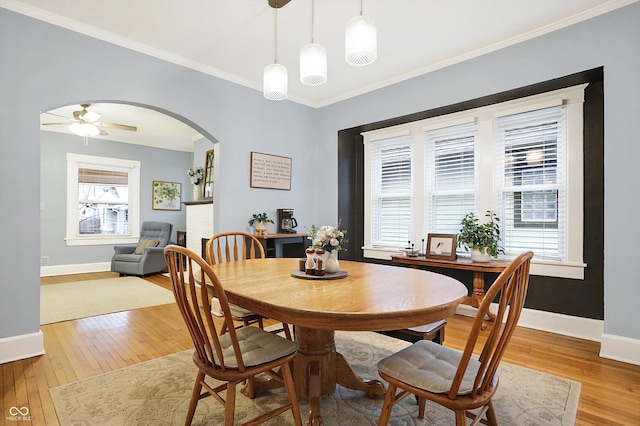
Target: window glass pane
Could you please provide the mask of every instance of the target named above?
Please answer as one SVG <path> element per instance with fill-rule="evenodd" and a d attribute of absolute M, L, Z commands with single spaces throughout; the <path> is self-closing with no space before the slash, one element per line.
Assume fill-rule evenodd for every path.
<path fill-rule="evenodd" d="M 78 173 L 78 233 L 82 235 L 89 234 L 112 235 L 119 235 L 128 234 L 128 219 L 129 199 L 128 176 L 127 172 L 120 172 L 96 169 L 79 168 Z"/>

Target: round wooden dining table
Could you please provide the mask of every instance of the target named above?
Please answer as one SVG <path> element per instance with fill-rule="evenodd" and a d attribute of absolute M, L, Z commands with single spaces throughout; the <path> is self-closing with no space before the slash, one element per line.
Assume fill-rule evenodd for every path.
<path fill-rule="evenodd" d="M 353 371 L 344 357 L 336 351 L 334 338 L 336 330 L 357 331 L 373 331 L 392 330 L 422 325 L 444 319 L 454 314 L 456 308 L 467 296 L 468 290 L 461 282 L 447 276 L 427 271 L 396 266 L 340 260 L 340 270 L 347 273 L 345 278 L 333 279 L 330 274 L 321 279 L 305 279 L 297 277 L 298 259 L 286 258 L 268 258 L 216 264 L 211 266 L 222 284 L 230 302 L 272 319 L 294 325 L 296 340 L 299 346 L 293 370 L 297 394 L 309 397 L 311 411 L 309 425 L 321 424 L 320 397 L 332 394 L 338 384 L 349 388 L 363 390 L 370 398 L 383 398 L 384 386 L 377 380 L 363 380 Z"/>

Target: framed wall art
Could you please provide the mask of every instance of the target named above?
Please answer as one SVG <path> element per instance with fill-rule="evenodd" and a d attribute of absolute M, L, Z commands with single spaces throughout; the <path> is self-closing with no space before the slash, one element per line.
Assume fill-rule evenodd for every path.
<path fill-rule="evenodd" d="M 456 239 L 457 239 L 455 234 L 428 234 L 426 258 L 448 260 L 456 260 L 456 246 L 457 248 Z"/>
<path fill-rule="evenodd" d="M 155 210 L 181 210 L 181 183 L 175 182 L 157 181 L 153 181 L 152 208 Z"/>
<path fill-rule="evenodd" d="M 255 152 L 251 152 L 251 164 L 250 187 L 255 188 L 261 188 L 287 190 L 291 190 L 291 176 L 292 158 Z"/>

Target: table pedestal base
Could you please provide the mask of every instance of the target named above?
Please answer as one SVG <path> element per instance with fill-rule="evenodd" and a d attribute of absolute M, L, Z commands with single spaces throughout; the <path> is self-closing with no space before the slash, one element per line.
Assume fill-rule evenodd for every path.
<path fill-rule="evenodd" d="M 335 390 L 337 384 L 351 389 L 364 391 L 369 398 L 382 399 L 385 393 L 384 387 L 380 381 L 374 380 L 364 380 L 357 376 L 343 356 L 335 351 L 335 332 L 331 330 L 322 330 L 296 326 L 296 340 L 299 346 L 297 355 L 294 360 L 293 373 L 297 395 L 309 397 L 310 409 L 308 425 L 312 426 L 321 425 L 320 402 L 321 397 L 331 395 Z"/>

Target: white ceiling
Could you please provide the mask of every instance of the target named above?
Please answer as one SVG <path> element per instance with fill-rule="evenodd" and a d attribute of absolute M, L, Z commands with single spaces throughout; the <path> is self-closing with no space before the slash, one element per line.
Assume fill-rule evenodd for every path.
<path fill-rule="evenodd" d="M 328 50 L 328 82 L 320 86 L 306 86 L 299 82 L 299 49 L 311 40 L 311 0 L 293 0 L 278 11 L 278 62 L 286 66 L 289 73 L 289 100 L 314 107 L 320 107 L 413 77 L 535 37 L 629 4 L 637 0 L 363 0 L 363 12 L 375 19 L 378 31 L 378 58 L 373 64 L 363 67 L 349 66 L 344 59 L 344 29 L 347 21 L 359 13 L 360 0 L 315 0 L 315 42 L 323 44 Z M 107 41 L 176 63 L 261 91 L 263 68 L 274 60 L 274 10 L 263 0 L 0 0 L 0 6 Z"/>

